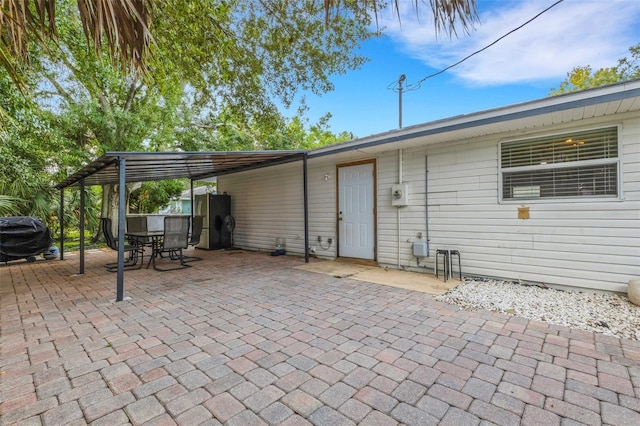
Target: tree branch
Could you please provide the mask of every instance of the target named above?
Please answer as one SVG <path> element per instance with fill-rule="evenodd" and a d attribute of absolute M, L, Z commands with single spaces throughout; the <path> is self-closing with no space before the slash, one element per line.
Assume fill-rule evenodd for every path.
<path fill-rule="evenodd" d="M 131 83 L 131 84 L 129 88 L 125 104 L 123 108 L 124 111 L 129 111 L 130 109 L 136 94 L 138 90 L 144 85 L 136 80 Z"/>
<path fill-rule="evenodd" d="M 44 73 L 47 80 L 53 85 L 57 92 L 49 92 L 53 94 L 56 94 L 62 97 L 71 104 L 77 104 L 77 103 L 71 94 L 65 90 L 63 86 L 58 82 L 55 76 L 48 73 Z"/>
<path fill-rule="evenodd" d="M 105 96 L 103 92 L 101 92 L 96 95 L 101 106 L 105 112 L 111 110 L 111 108 L 108 101 Z"/>
<path fill-rule="evenodd" d="M 74 76 L 76 80 L 80 82 L 85 82 L 81 85 L 89 92 L 89 94 L 100 98 L 100 102 L 102 106 L 106 110 L 110 110 L 109 105 L 104 96 L 103 90 L 91 79 L 87 79 L 85 74 L 79 69 L 72 64 L 67 55 L 63 50 L 64 49 L 59 49 L 60 56 L 58 56 L 60 60 Z"/>

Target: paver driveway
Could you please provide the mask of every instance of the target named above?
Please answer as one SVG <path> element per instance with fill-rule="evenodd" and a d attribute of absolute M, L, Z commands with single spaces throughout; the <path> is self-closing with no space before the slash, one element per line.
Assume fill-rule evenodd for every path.
<path fill-rule="evenodd" d="M 130 424 L 324 425 L 357 424 L 373 425 L 478 424 L 640 424 L 640 347 L 639 343 L 488 312 L 464 312 L 453 306 L 435 302 L 428 294 L 297 270 L 299 258 L 240 252 L 198 252 L 206 257 L 189 269 L 164 273 L 146 270 L 125 272 L 125 293 L 132 300 L 115 303 L 115 275 L 105 272 L 101 265 L 116 258 L 113 252 L 87 253 L 87 274 L 77 276 L 78 256 L 59 261 L 15 264 L 1 267 L 0 424 Z"/>

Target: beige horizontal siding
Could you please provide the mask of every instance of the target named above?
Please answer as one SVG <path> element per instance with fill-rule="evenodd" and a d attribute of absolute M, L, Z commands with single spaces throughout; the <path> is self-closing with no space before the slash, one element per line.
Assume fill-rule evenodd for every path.
<path fill-rule="evenodd" d="M 235 247 L 261 251 L 271 251 L 275 249 L 276 238 L 284 239 L 287 252 L 293 254 L 304 255 L 304 222 L 302 161 L 219 177 L 218 182 L 218 191 L 231 194 L 232 206 L 232 214 L 236 220 L 236 229 L 234 233 Z M 309 224 L 310 246 L 315 246 L 317 255 L 321 257 L 334 258 L 336 245 L 335 224 L 335 166 L 330 159 L 323 162 L 318 161 L 308 166 L 309 210 Z M 330 237 L 334 240 L 330 247 L 327 242 Z M 316 241 L 319 235 L 323 240 L 321 244 Z M 329 174 L 329 180 L 324 180 L 324 174 Z"/>
<path fill-rule="evenodd" d="M 632 115 L 613 123 L 607 119 L 587 120 L 578 127 L 552 123 L 568 120 L 559 113 L 559 117 L 540 117 L 530 121 L 532 126 L 545 126 L 545 133 L 561 133 L 573 128 L 620 124 L 623 199 L 573 200 L 552 200 L 524 202 L 530 208 L 530 220 L 518 219 L 519 202 L 498 203 L 498 143 L 530 135 L 526 133 L 506 133 L 474 139 L 407 148 L 402 151 L 402 177 L 398 161 L 400 153 L 397 149 L 366 154 L 357 151 L 309 160 L 309 199 L 310 243 L 321 257 L 336 258 L 336 164 L 375 157 L 377 174 L 377 231 L 376 256 L 380 265 L 432 273 L 435 248 L 456 248 L 461 252 L 463 273 L 473 275 L 491 276 L 563 286 L 572 286 L 625 292 L 628 280 L 640 276 L 640 119 Z M 257 250 L 273 250 L 276 237 L 284 237 L 289 253 L 304 254 L 302 187 L 302 164 L 294 163 L 219 178 L 219 189 L 232 195 L 232 210 L 237 222 L 235 237 L 236 246 Z M 420 260 L 420 269 L 412 253 L 412 244 L 421 232 L 423 242 L 427 237 L 426 204 L 428 204 L 430 256 Z M 409 206 L 397 208 L 391 205 L 391 186 L 401 181 L 409 187 Z M 329 249 L 323 250 L 317 240 L 317 236 L 335 241 Z M 425 158 L 428 159 L 428 193 L 425 194 Z"/>
<path fill-rule="evenodd" d="M 640 144 L 640 120 L 626 120 L 621 128 L 621 152 L 625 153 L 623 160 L 623 175 L 624 201 L 616 199 L 591 201 L 580 200 L 524 202 L 530 209 L 530 220 L 517 219 L 519 203 L 498 203 L 498 166 L 497 147 L 499 140 L 495 138 L 473 141 L 473 148 L 469 149 L 457 143 L 430 146 L 427 153 L 429 164 L 429 191 L 428 196 L 431 258 L 421 261 L 428 266 L 433 264 L 433 253 L 436 248 L 457 248 L 462 254 L 463 271 L 468 274 L 502 277 L 567 286 L 574 286 L 626 292 L 626 281 L 640 275 L 640 156 L 637 151 Z M 403 216 L 403 224 L 415 224 L 415 231 L 423 231 L 418 210 L 408 210 Z M 405 150 L 402 155 L 413 160 L 425 150 Z M 415 259 L 410 255 L 401 261 L 417 267 Z M 412 172 L 412 178 L 420 176 Z M 419 189 L 420 182 L 413 184 Z"/>

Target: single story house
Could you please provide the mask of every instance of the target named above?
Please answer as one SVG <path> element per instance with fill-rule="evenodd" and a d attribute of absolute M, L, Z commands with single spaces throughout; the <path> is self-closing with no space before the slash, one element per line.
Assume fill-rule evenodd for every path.
<path fill-rule="evenodd" d="M 192 197 L 191 190 L 187 189 L 181 193 L 179 197 L 172 199 L 166 207 L 158 211 L 159 214 L 191 214 L 191 209 Z M 201 186 L 193 188 L 193 195 L 198 196 L 212 193 L 215 194 L 215 187 L 213 186 Z"/>
<path fill-rule="evenodd" d="M 435 121 L 312 150 L 308 154 L 308 216 L 311 253 L 326 259 L 349 258 L 369 261 L 381 266 L 416 271 L 433 272 L 435 250 L 443 248 L 459 250 L 464 275 L 497 277 L 556 286 L 625 292 L 628 280 L 640 278 L 640 79 L 598 88 Z M 217 177 L 218 192 L 231 195 L 231 210 L 236 222 L 234 246 L 254 250 L 274 251 L 276 241 L 283 243 L 288 253 L 304 254 L 303 175 L 298 163 L 279 165 Z"/>

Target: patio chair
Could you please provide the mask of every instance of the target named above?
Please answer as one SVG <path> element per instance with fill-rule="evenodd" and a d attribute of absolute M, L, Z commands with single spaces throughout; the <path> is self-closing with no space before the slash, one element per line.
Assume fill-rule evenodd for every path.
<path fill-rule="evenodd" d="M 188 246 L 194 247 L 199 244 L 203 228 L 204 216 L 194 216 L 193 219 L 191 232 L 188 244 Z M 200 261 L 203 258 L 196 256 L 189 256 L 183 255 L 183 261 L 186 262 Z M 172 256 L 176 253 L 172 252 Z"/>
<path fill-rule="evenodd" d="M 144 250 L 141 244 L 133 243 L 132 245 L 129 241 L 125 242 L 124 251 L 128 253 L 128 259 L 125 260 L 124 265 L 125 269 L 139 269 L 142 267 L 144 256 Z M 100 218 L 101 229 L 108 247 L 115 251 L 118 251 L 118 241 L 114 236 L 112 230 L 112 221 L 108 218 Z M 108 272 L 117 272 L 117 262 L 114 263 L 108 263 L 104 265 Z M 140 260 L 138 265 L 138 259 Z"/>
<path fill-rule="evenodd" d="M 126 224 L 127 232 L 136 232 L 145 233 L 148 231 L 147 224 L 147 216 L 126 216 Z M 151 239 L 147 237 L 137 237 L 137 240 L 141 242 L 144 245 L 151 245 Z"/>
<path fill-rule="evenodd" d="M 189 243 L 189 226 L 190 218 L 187 216 L 166 216 L 164 219 L 164 233 L 162 237 L 155 240 L 153 249 L 152 262 L 154 269 L 160 271 L 166 271 L 192 267 L 185 262 L 182 250 L 187 248 Z M 161 268 L 157 267 L 156 262 L 157 257 L 162 255 L 162 253 L 169 253 L 169 260 L 177 260 L 181 263 L 179 267 L 171 268 Z"/>

